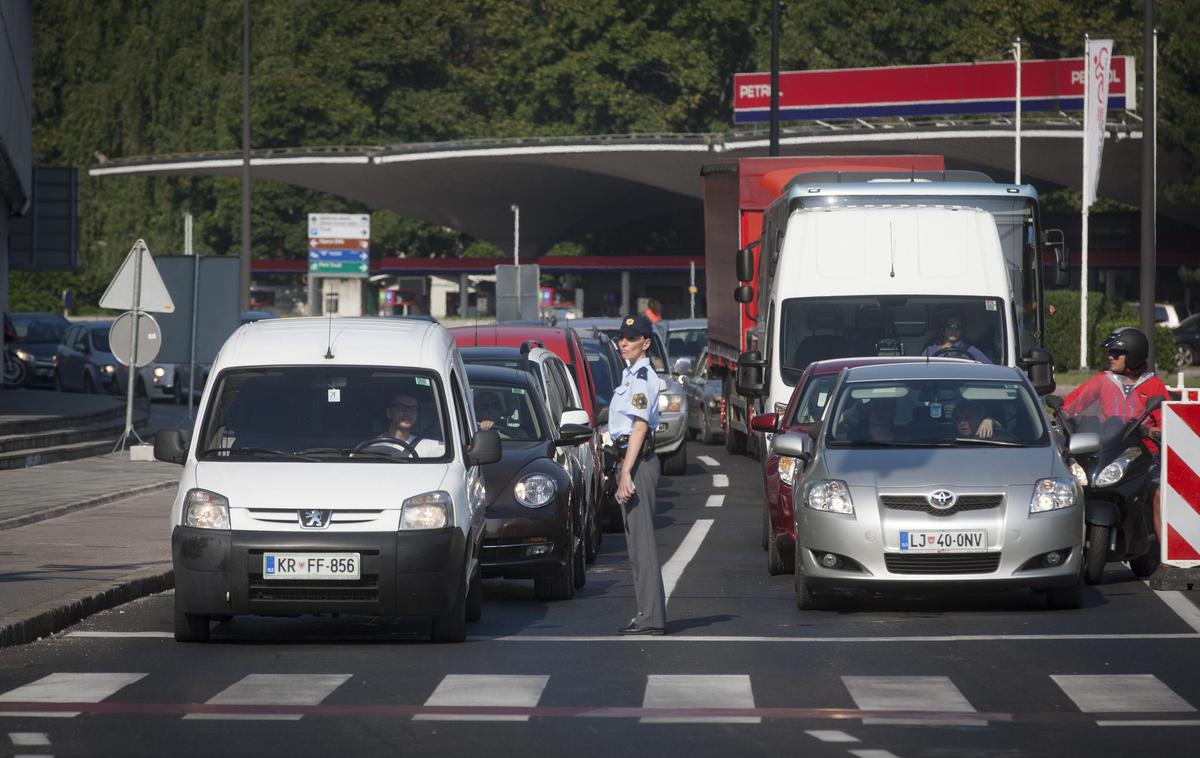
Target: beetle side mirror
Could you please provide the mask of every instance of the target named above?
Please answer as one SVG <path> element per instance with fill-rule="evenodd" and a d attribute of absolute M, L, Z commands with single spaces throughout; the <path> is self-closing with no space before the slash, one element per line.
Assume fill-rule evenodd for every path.
<path fill-rule="evenodd" d="M 480 430 L 474 434 L 466 452 L 466 461 L 469 466 L 484 465 L 500 461 L 502 454 L 501 440 L 498 433 L 493 430 Z"/>

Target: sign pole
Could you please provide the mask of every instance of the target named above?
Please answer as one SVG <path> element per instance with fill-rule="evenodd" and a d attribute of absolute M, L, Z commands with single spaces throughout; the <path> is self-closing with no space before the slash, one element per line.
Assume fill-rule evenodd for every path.
<path fill-rule="evenodd" d="M 695 281 L 695 261 L 689 261 L 690 281 L 689 289 L 690 299 L 690 318 L 695 319 L 695 313 L 696 288 Z"/>
<path fill-rule="evenodd" d="M 1086 369 L 1088 364 L 1087 347 L 1088 255 L 1088 211 L 1090 203 L 1089 179 L 1090 175 L 1089 144 L 1089 109 L 1091 105 L 1092 80 L 1088 41 L 1089 37 L 1085 33 L 1084 72 L 1084 131 L 1082 165 L 1083 167 L 1081 225 L 1081 271 L 1080 294 L 1080 350 L 1079 369 Z"/>
<path fill-rule="evenodd" d="M 1014 184 L 1020 185 L 1021 181 L 1021 156 L 1022 120 L 1022 74 L 1021 67 L 1022 45 L 1020 36 L 1016 36 L 1013 45 L 1016 75 L 1015 100 L 1015 161 Z"/>
<path fill-rule="evenodd" d="M 193 295 L 191 320 L 188 395 L 187 407 L 189 421 L 194 420 L 193 407 L 193 399 L 196 364 L 195 357 L 199 288 L 199 257 L 194 254 L 192 234 L 192 216 L 189 211 L 185 216 L 185 255 L 193 256 Z"/>
<path fill-rule="evenodd" d="M 522 284 L 520 272 L 519 249 L 519 218 L 520 214 L 519 205 L 513 203 L 510 207 L 514 214 L 514 241 L 513 245 L 514 253 L 514 270 L 516 282 L 516 310 L 518 319 L 524 319 L 522 303 Z M 466 298 L 466 293 L 462 293 L 462 297 Z"/>
<path fill-rule="evenodd" d="M 125 424 L 119 444 L 119 450 L 123 451 L 130 435 L 137 439 L 139 443 L 143 442 L 136 432 L 133 427 L 133 413 L 135 374 L 137 369 L 137 349 L 142 278 L 142 253 L 144 249 L 144 243 L 139 245 L 135 255 L 134 268 L 133 295 L 131 313 L 133 322 L 131 330 L 130 359 L 127 374 L 126 411 Z"/>

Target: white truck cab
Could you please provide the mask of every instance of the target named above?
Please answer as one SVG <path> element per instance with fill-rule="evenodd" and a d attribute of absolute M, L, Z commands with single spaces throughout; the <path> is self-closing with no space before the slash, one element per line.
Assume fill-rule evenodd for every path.
<path fill-rule="evenodd" d="M 454 339 L 438 324 L 396 319 L 274 319 L 245 325 L 230 337 L 217 357 L 200 403 L 194 434 L 186 446 L 178 430 L 161 432 L 155 441 L 156 458 L 184 464 L 170 523 L 175 582 L 175 637 L 182 641 L 206 641 L 211 619 L 241 614 L 293 615 L 332 613 L 429 617 L 435 641 L 462 641 L 466 622 L 481 616 L 479 553 L 484 523 L 485 494 L 479 466 L 500 459 L 500 441 L 494 432 L 476 430 L 471 392 Z"/>

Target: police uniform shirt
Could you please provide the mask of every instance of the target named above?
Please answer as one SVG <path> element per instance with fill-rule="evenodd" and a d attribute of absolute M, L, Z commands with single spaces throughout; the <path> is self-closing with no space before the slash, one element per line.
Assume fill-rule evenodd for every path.
<path fill-rule="evenodd" d="M 647 422 L 649 435 L 653 434 L 658 425 L 659 413 L 657 400 L 659 388 L 658 378 L 650 365 L 648 357 L 644 356 L 623 371 L 621 384 L 614 391 L 613 398 L 610 405 L 609 433 L 615 439 L 627 436 L 632 432 L 635 420 L 641 419 Z"/>

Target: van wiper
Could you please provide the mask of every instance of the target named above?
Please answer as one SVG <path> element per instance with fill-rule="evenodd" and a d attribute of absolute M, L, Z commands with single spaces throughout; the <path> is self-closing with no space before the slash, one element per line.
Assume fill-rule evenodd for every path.
<path fill-rule="evenodd" d="M 399 460 L 396 456 L 382 451 L 365 449 L 329 447 L 320 447 L 299 451 L 298 455 L 331 455 L 348 458 L 351 457 L 365 457 L 380 458 L 390 460 Z"/>
<path fill-rule="evenodd" d="M 991 438 L 959 437 L 954 440 L 955 446 L 969 446 L 973 445 L 990 446 L 1015 447 L 1025 447 L 1021 443 Z"/>
<path fill-rule="evenodd" d="M 308 457 L 301 453 L 296 453 L 261 447 L 219 447 L 217 448 L 209 448 L 200 452 L 199 456 L 207 456 L 220 453 L 235 454 L 260 455 L 268 455 L 276 457 L 307 460 L 317 460 L 314 458 Z"/>

